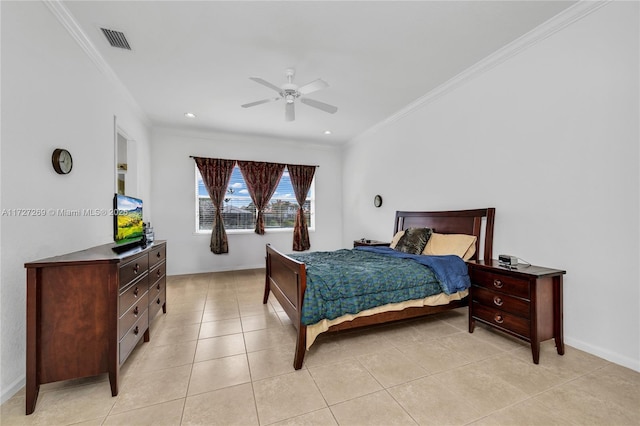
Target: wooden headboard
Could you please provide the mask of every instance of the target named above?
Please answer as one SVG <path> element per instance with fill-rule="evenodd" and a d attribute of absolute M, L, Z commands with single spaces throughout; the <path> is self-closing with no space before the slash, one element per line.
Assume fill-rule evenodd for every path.
<path fill-rule="evenodd" d="M 476 252 L 470 260 L 478 260 L 481 247 L 484 248 L 483 252 L 484 256 L 482 259 L 488 260 L 493 258 L 492 253 L 494 221 L 495 217 L 495 208 L 452 211 L 423 212 L 407 211 L 396 211 L 394 227 L 394 236 L 398 231 L 413 227 L 428 227 L 434 229 L 436 233 L 447 234 L 461 234 L 474 235 L 477 237 L 476 244 Z"/>

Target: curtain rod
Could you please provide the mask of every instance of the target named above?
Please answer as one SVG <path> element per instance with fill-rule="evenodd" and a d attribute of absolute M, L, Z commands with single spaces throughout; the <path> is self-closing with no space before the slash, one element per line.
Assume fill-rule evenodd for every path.
<path fill-rule="evenodd" d="M 203 157 L 191 155 L 189 155 L 189 158 L 211 158 L 209 157 Z M 236 161 L 254 161 L 252 160 L 233 160 Z M 317 168 L 321 167 L 318 165 L 310 165 Z M 286 166 L 286 163 L 275 163 L 278 164 L 285 164 Z M 263 161 L 266 162 L 268 161 Z"/>

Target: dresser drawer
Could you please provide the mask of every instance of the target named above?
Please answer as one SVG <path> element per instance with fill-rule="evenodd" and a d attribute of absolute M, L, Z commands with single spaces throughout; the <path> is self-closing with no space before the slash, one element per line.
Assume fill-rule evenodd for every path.
<path fill-rule="evenodd" d="M 149 315 L 150 321 L 153 320 L 158 312 L 166 302 L 166 289 L 163 287 L 161 291 L 155 295 L 154 299 L 149 298 Z"/>
<path fill-rule="evenodd" d="M 126 333 L 119 343 L 119 362 L 123 363 L 141 338 L 142 338 L 145 332 L 148 328 L 149 318 L 146 311 L 138 320 Z"/>
<path fill-rule="evenodd" d="M 136 281 L 132 283 L 129 287 L 125 288 L 119 297 L 119 316 L 121 316 L 125 313 L 144 296 L 148 293 L 148 276 L 146 275 Z"/>
<path fill-rule="evenodd" d="M 516 296 L 526 299 L 530 299 L 530 288 L 529 281 L 505 275 L 477 270 L 471 270 L 470 278 L 472 283 L 476 285 L 501 292 L 505 294 Z"/>
<path fill-rule="evenodd" d="M 530 321 L 523 318 L 498 309 L 494 309 L 480 304 L 474 301 L 472 308 L 472 313 L 473 317 L 485 321 L 498 328 L 510 331 L 528 339 L 530 336 Z"/>
<path fill-rule="evenodd" d="M 149 260 L 148 255 L 144 254 L 135 258 L 123 265 L 119 269 L 119 281 L 121 289 L 127 286 L 134 280 L 138 277 L 148 272 Z"/>
<path fill-rule="evenodd" d="M 150 268 L 166 259 L 166 245 L 163 244 L 159 246 L 152 249 L 149 253 L 149 266 Z"/>
<path fill-rule="evenodd" d="M 167 263 L 163 262 L 162 263 L 156 264 L 152 270 L 150 270 L 149 275 L 149 279 L 150 285 L 152 285 L 158 280 L 162 278 L 166 275 L 166 264 Z"/>
<path fill-rule="evenodd" d="M 130 307 L 128 311 L 119 318 L 118 325 L 119 332 L 118 339 L 121 339 L 132 326 L 140 317 L 144 315 L 148 315 L 147 311 L 149 302 L 148 296 L 148 292 L 141 297 L 137 299 L 137 303 Z"/>
<path fill-rule="evenodd" d="M 149 301 L 151 302 L 153 298 L 165 288 L 166 288 L 166 276 L 163 276 L 163 277 L 157 280 L 156 282 L 149 286 Z"/>
<path fill-rule="evenodd" d="M 530 318 L 530 302 L 524 299 L 513 297 L 503 293 L 476 286 L 474 285 L 471 290 L 473 302 L 474 301 L 493 309 L 499 309 L 503 311 L 518 315 L 524 318 Z"/>

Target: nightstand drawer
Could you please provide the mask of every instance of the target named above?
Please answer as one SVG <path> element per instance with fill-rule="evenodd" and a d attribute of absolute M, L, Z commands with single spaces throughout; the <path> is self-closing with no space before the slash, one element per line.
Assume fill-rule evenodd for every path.
<path fill-rule="evenodd" d="M 526 299 L 530 299 L 530 285 L 528 280 L 515 278 L 507 275 L 503 275 L 496 273 L 487 272 L 474 269 L 470 271 L 470 276 L 472 284 L 483 287 L 510 295 L 520 297 Z"/>
<path fill-rule="evenodd" d="M 488 290 L 482 287 L 474 286 L 471 291 L 473 300 L 493 309 L 497 309 L 518 315 L 524 318 L 530 318 L 530 301 L 510 296 L 497 291 Z"/>
<path fill-rule="evenodd" d="M 510 331 L 528 339 L 530 336 L 530 321 L 504 311 L 487 307 L 474 301 L 473 304 L 473 317 L 487 322 L 496 327 Z"/>

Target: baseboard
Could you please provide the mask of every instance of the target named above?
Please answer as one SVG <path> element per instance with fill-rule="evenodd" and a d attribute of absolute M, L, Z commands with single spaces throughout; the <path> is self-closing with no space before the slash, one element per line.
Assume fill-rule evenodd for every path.
<path fill-rule="evenodd" d="M 568 338 L 565 335 L 565 343 L 570 346 L 589 353 L 614 363 L 631 369 L 640 372 L 640 360 L 627 357 L 619 354 L 584 342 L 580 340 Z"/>
<path fill-rule="evenodd" d="M 0 394 L 0 404 L 4 404 L 8 400 L 24 387 L 26 383 L 26 377 L 24 374 L 6 387 L 2 389 L 2 391 Z"/>

